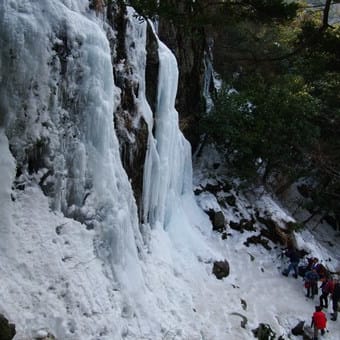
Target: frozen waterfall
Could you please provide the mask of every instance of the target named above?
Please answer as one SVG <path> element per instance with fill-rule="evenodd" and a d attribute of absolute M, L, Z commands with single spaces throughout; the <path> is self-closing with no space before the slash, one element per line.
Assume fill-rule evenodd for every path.
<path fill-rule="evenodd" d="M 129 50 L 128 58 L 130 63 L 134 68 L 134 72 L 140 86 L 139 97 L 139 105 L 141 112 L 147 123 L 149 132 L 147 153 L 144 170 L 143 205 L 144 220 L 153 227 L 159 226 L 166 229 L 169 222 L 169 216 L 179 203 L 178 198 L 184 194 L 192 191 L 192 179 L 191 146 L 180 131 L 178 121 L 178 113 L 175 108 L 175 102 L 178 80 L 178 69 L 175 57 L 171 51 L 156 37 L 158 45 L 159 65 L 156 108 L 153 114 L 145 96 L 146 36 L 147 23 L 134 18 L 134 10 L 129 8 L 129 23 L 127 33 L 127 46 L 136 45 L 131 42 L 139 42 L 135 49 Z M 153 127 L 155 131 L 153 136 Z"/>
<path fill-rule="evenodd" d="M 1 293 L 6 292 L 5 297 L 0 303 L 0 311 L 7 311 L 8 316 L 17 322 L 19 333 L 32 338 L 39 329 L 48 326 L 59 339 L 94 339 L 96 334 L 103 334 L 100 339 L 111 339 L 117 330 L 124 335 L 127 329 L 146 334 L 152 330 L 152 323 L 159 326 L 157 299 L 150 288 L 150 277 L 146 268 L 145 233 L 157 232 L 167 247 L 153 248 L 167 261 L 171 261 L 170 235 L 186 242 L 184 230 L 190 228 L 189 222 L 185 220 L 182 196 L 192 195 L 191 148 L 179 129 L 178 114 L 175 109 L 178 73 L 175 57 L 165 45 L 158 40 L 159 68 L 155 113 L 151 109 L 145 94 L 146 42 L 146 22 L 141 22 L 133 16 L 133 9 L 128 7 L 126 41 L 127 67 L 138 84 L 138 94 L 135 99 L 137 109 L 148 125 L 148 142 L 144 170 L 143 199 L 144 227 L 139 226 L 136 204 L 131 185 L 121 162 L 118 143 L 113 121 L 115 111 L 120 103 L 120 91 L 114 82 L 112 58 L 115 52 L 111 50 L 108 38 L 114 39 L 116 33 L 102 17 L 89 9 L 87 0 L 38 0 L 26 1 L 4 0 L 0 3 L 0 36 L 2 48 L 0 52 L 0 139 L 2 184 L 0 218 L 7 225 L 1 225 L 2 239 L 0 250 L 6 266 L 0 268 L 2 283 Z M 174 211 L 182 218 L 181 230 L 174 230 Z M 18 299 L 24 301 L 25 307 L 10 302 Z M 138 323 L 139 318 L 148 320 L 141 327 Z M 187 239 L 200 243 L 187 232 Z M 88 315 L 94 323 L 90 328 L 87 321 Z M 137 339 L 139 335 L 130 334 L 130 339 Z"/>

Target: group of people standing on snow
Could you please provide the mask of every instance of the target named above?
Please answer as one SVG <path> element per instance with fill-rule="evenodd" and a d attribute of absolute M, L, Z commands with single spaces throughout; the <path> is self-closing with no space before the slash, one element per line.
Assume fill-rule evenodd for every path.
<path fill-rule="evenodd" d="M 323 336 L 327 323 L 327 318 L 325 314 L 322 310 L 324 308 L 328 309 L 328 299 L 331 298 L 332 308 L 331 320 L 336 321 L 337 320 L 340 295 L 340 284 L 339 279 L 332 277 L 330 273 L 325 266 L 320 263 L 318 259 L 314 257 L 310 258 L 307 258 L 307 264 L 299 266 L 301 256 L 299 251 L 294 247 L 289 247 L 283 252 L 289 259 L 289 266 L 281 273 L 287 277 L 293 269 L 293 276 L 297 279 L 299 275 L 303 277 L 306 290 L 306 297 L 313 299 L 318 293 L 320 288 L 321 294 L 319 297 L 319 305 L 315 307 L 315 310 L 313 314 L 311 327 L 314 327 L 314 340 L 318 340 L 319 330 Z M 319 280 L 321 284 L 319 288 Z"/>

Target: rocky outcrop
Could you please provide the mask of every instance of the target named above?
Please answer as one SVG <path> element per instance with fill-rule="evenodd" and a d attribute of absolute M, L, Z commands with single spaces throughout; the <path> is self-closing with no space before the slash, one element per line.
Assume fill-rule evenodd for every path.
<path fill-rule="evenodd" d="M 127 59 L 127 49 L 134 46 L 127 46 L 126 37 L 127 21 L 126 8 L 123 4 L 119 5 L 110 3 L 107 9 L 107 16 L 110 24 L 116 33 L 115 38 L 110 38 L 108 33 L 112 53 L 113 63 L 113 71 L 115 84 L 120 90 L 120 102 L 114 114 L 115 130 L 119 141 L 121 158 L 123 166 L 131 182 L 140 216 L 142 216 L 141 206 L 143 186 L 143 172 L 147 146 L 148 134 L 147 124 L 144 119 L 137 110 L 136 99 L 139 97 L 140 85 L 135 77 Z M 148 30 L 147 48 L 148 54 L 148 65 L 156 65 L 153 69 L 148 72 L 149 82 L 154 85 L 149 87 L 149 92 L 155 92 L 157 81 L 157 73 L 158 69 L 157 48 L 156 39 L 150 28 Z"/>

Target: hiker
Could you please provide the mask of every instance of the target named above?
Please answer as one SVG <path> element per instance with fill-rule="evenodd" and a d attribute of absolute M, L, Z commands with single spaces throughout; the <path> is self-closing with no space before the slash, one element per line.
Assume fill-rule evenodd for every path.
<path fill-rule="evenodd" d="M 314 327 L 314 335 L 313 340 L 318 340 L 319 330 L 321 331 L 321 335 L 324 335 L 327 322 L 327 319 L 325 314 L 322 310 L 321 306 L 317 306 L 315 307 L 315 311 L 313 314 L 312 318 L 311 327 L 315 326 Z"/>
<path fill-rule="evenodd" d="M 305 274 L 304 279 L 305 283 L 305 287 L 307 290 L 307 292 L 306 297 L 311 298 L 313 299 L 315 294 L 316 296 L 318 293 L 318 283 L 319 277 L 316 271 L 316 269 L 312 269 Z"/>
<path fill-rule="evenodd" d="M 319 259 L 315 257 L 314 256 L 311 260 L 310 267 L 311 270 L 316 268 L 318 265 Z"/>
<path fill-rule="evenodd" d="M 319 279 L 322 280 L 326 278 L 329 274 L 329 273 L 326 267 L 321 263 L 317 263 L 311 268 L 315 268 L 319 276 Z"/>
<path fill-rule="evenodd" d="M 332 295 L 332 304 L 333 313 L 330 320 L 335 321 L 337 320 L 338 309 L 338 305 L 340 298 L 340 283 L 338 279 L 334 279 L 334 287 Z"/>
<path fill-rule="evenodd" d="M 309 257 L 305 259 L 308 261 L 302 264 L 302 265 L 298 267 L 298 271 L 300 276 L 304 277 L 306 273 L 312 269 L 318 261 L 318 259 L 314 257 Z"/>
<path fill-rule="evenodd" d="M 291 247 L 286 251 L 283 253 L 290 259 L 290 263 L 287 269 L 286 269 L 281 273 L 285 276 L 288 276 L 291 270 L 293 269 L 294 271 L 293 277 L 294 276 L 297 280 L 298 276 L 298 266 L 300 259 L 300 255 L 298 251 L 293 247 Z"/>
<path fill-rule="evenodd" d="M 326 277 L 323 281 L 320 287 L 322 293 L 321 294 L 319 298 L 321 308 L 328 308 L 328 295 L 333 293 L 334 287 L 334 283 L 331 277 Z"/>

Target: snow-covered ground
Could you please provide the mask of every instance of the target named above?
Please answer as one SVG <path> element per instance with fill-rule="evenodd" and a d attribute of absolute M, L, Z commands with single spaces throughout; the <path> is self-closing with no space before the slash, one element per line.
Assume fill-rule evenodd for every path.
<path fill-rule="evenodd" d="M 283 265 L 280 247 L 269 251 L 260 246 L 251 245 L 247 248 L 243 243 L 252 232 L 240 233 L 229 228 L 227 240 L 221 240 L 221 234 L 214 232 L 208 218 L 197 205 L 192 195 L 182 196 L 182 207 L 172 215 L 167 231 L 157 228 L 150 231 L 150 242 L 137 266 L 142 268 L 145 283 L 145 287 L 136 301 L 128 298 L 120 284 L 113 282 L 94 249 L 94 232 L 79 223 L 49 209 L 47 200 L 38 187 L 32 186 L 22 191 L 11 192 L 9 177 L 14 163 L 7 151 L 7 157 L 1 157 L 1 226 L 2 230 L 1 247 L 2 256 L 1 260 L 0 311 L 16 324 L 17 332 L 16 340 L 31 340 L 38 334 L 52 333 L 58 339 L 155 339 L 203 339 L 216 340 L 252 339 L 252 331 L 261 323 L 268 323 L 278 336 L 295 339 L 289 332 L 300 320 L 305 320 L 308 325 L 317 300 L 305 299 L 302 279 L 287 278 L 281 275 Z M 305 231 L 298 235 L 299 245 L 310 250 L 312 255 L 324 260 L 331 258 L 330 268 L 339 264 L 339 247 L 330 247 L 326 240 L 335 241 L 335 234 L 328 226 L 321 226 L 313 232 Z M 230 276 L 218 281 L 212 273 L 213 261 L 228 259 L 230 266 Z M 328 321 L 326 339 L 340 339 L 339 322 Z M 6 154 L 6 141 L 2 134 L 1 145 L 2 155 Z M 245 328 L 241 327 L 242 315 L 248 319 Z M 270 211 L 270 199 L 265 195 L 266 209 Z M 278 217 L 278 206 L 273 203 L 273 209 Z M 283 210 L 280 218 L 288 217 Z"/>

